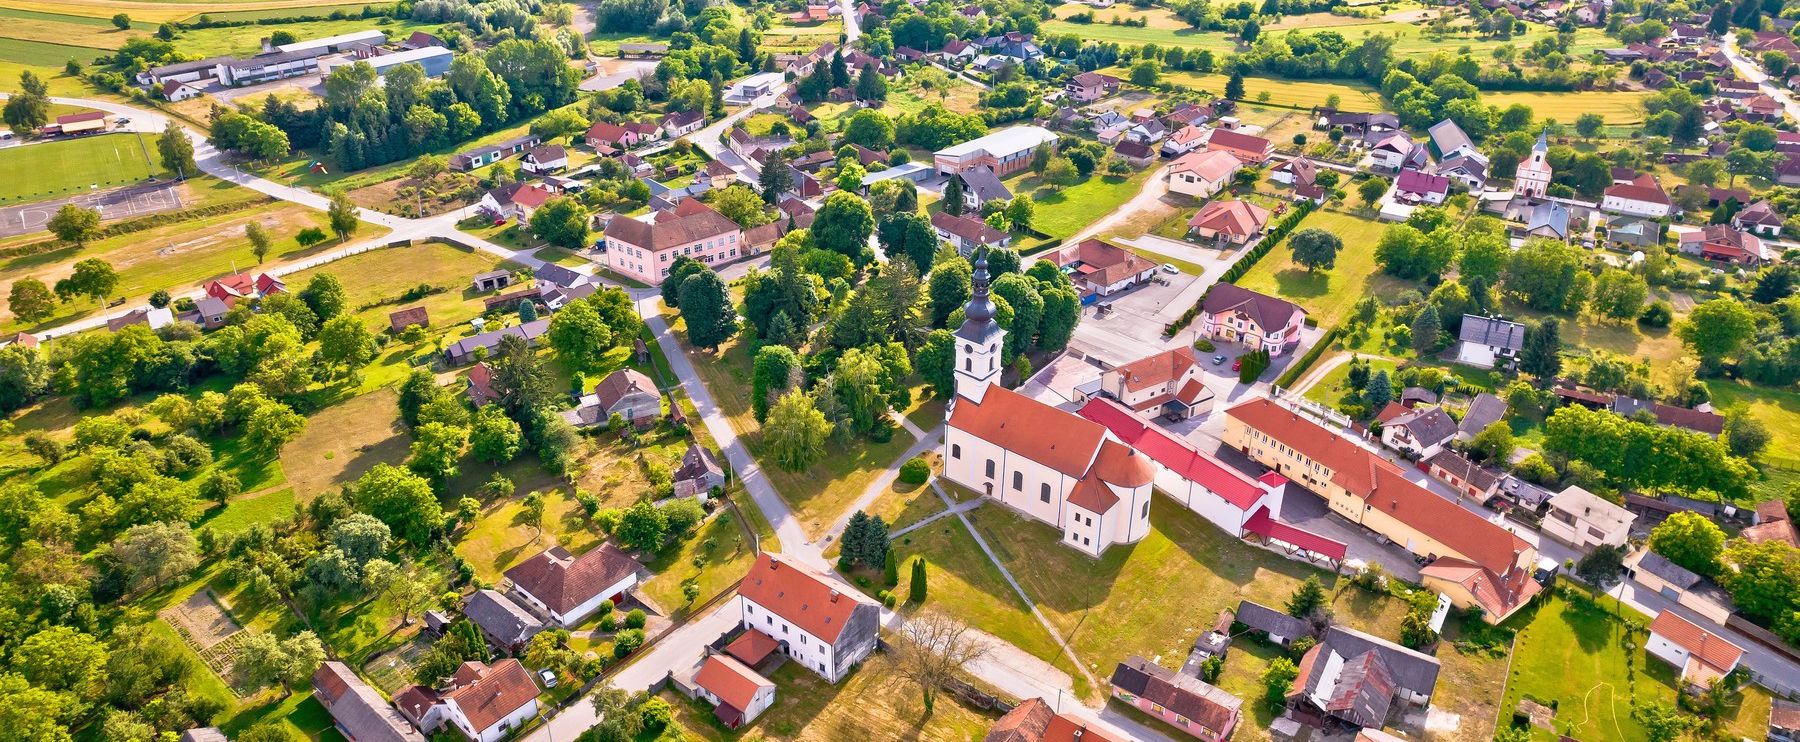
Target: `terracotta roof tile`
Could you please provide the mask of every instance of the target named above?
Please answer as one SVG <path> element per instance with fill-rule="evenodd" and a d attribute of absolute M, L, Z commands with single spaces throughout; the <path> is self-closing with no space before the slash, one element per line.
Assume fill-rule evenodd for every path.
<path fill-rule="evenodd" d="M 858 606 L 875 606 L 859 593 L 851 590 L 799 563 L 768 552 L 762 552 L 740 586 L 739 594 L 827 643 L 835 643 Z"/>
<path fill-rule="evenodd" d="M 958 400 L 948 425 L 1071 477 L 1080 478 L 1086 474 L 1105 435 L 1105 428 L 1101 425 L 996 385 L 991 385 L 979 404 L 971 399 Z"/>
<path fill-rule="evenodd" d="M 1652 633 L 1663 637 L 1688 651 L 1692 657 L 1710 666 L 1720 674 L 1727 672 L 1734 668 L 1744 653 L 1743 649 L 1717 635 L 1670 611 L 1665 610 L 1654 619 L 1649 628 Z"/>
<path fill-rule="evenodd" d="M 711 693 L 725 703 L 741 711 L 748 708 L 760 689 L 774 685 L 766 678 L 730 656 L 716 654 L 708 657 L 695 678 L 696 684 Z"/>
<path fill-rule="evenodd" d="M 636 573 L 638 562 L 608 542 L 575 558 L 560 546 L 550 548 L 507 570 L 504 574 L 515 585 L 542 601 L 552 610 L 560 614 L 565 614 Z"/>

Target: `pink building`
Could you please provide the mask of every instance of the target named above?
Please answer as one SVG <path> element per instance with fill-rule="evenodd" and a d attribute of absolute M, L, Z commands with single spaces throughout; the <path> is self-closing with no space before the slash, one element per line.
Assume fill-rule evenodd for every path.
<path fill-rule="evenodd" d="M 1298 345 L 1305 320 L 1305 311 L 1293 303 L 1226 283 L 1214 284 L 1203 299 L 1199 333 L 1204 337 L 1237 342 L 1249 348 L 1266 350 L 1273 356 L 1279 356 L 1287 349 Z"/>
<path fill-rule="evenodd" d="M 1205 742 L 1217 742 L 1229 738 L 1239 719 L 1242 700 L 1193 676 L 1179 674 L 1136 655 L 1118 665 L 1111 679 L 1111 693 L 1113 697 Z"/>
<path fill-rule="evenodd" d="M 687 256 L 714 267 L 751 254 L 739 225 L 696 199 L 685 199 L 672 211 L 656 213 L 650 221 L 618 216 L 609 222 L 604 235 L 608 267 L 626 276 L 652 285 L 661 284 L 676 257 Z"/>

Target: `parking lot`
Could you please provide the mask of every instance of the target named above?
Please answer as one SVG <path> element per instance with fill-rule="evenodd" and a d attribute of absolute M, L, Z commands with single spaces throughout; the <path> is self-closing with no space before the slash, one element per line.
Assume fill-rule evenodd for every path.
<path fill-rule="evenodd" d="M 7 238 L 46 230 L 48 222 L 63 205 L 71 204 L 100 211 L 102 220 L 114 220 L 180 209 L 182 203 L 175 183 L 156 183 L 147 185 L 134 186 L 64 198 L 0 208 L 0 238 Z"/>
<path fill-rule="evenodd" d="M 1179 300 L 1199 278 L 1188 274 L 1171 274 L 1159 271 L 1157 275 L 1159 281 L 1146 284 L 1100 299 L 1094 304 L 1082 308 L 1082 317 L 1071 340 L 1071 346 L 1111 366 L 1119 365 L 1159 352 L 1170 345 L 1161 335 L 1165 322 L 1157 318 L 1167 306 Z M 1101 305 L 1111 307 L 1103 312 Z"/>

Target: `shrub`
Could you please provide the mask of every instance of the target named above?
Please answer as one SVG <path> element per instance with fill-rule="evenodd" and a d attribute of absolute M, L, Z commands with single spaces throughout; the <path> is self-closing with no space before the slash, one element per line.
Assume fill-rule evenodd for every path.
<path fill-rule="evenodd" d="M 1195 341 L 1193 346 L 1195 350 L 1206 353 L 1211 353 L 1216 351 L 1216 345 L 1209 338 L 1201 338 Z"/>
<path fill-rule="evenodd" d="M 930 465 L 921 457 L 914 457 L 902 464 L 898 477 L 901 482 L 914 485 L 926 483 L 930 476 Z"/>
<path fill-rule="evenodd" d="M 623 659 L 642 646 L 645 641 L 645 635 L 642 629 L 633 628 L 619 632 L 615 638 L 613 653 L 616 658 Z"/>
<path fill-rule="evenodd" d="M 647 614 L 641 609 L 635 609 L 626 614 L 625 624 L 629 630 L 633 629 L 640 630 L 644 628 L 647 622 Z"/>

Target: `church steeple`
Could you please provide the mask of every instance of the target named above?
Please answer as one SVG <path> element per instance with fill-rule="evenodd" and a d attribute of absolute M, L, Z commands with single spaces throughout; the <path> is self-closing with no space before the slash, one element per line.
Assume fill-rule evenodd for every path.
<path fill-rule="evenodd" d="M 984 247 L 976 253 L 972 281 L 972 295 L 965 307 L 965 321 L 954 334 L 956 340 L 955 365 L 955 385 L 958 398 L 969 398 L 979 405 L 988 386 L 999 381 L 1001 351 L 1005 334 L 996 321 L 998 310 L 990 295 L 990 278 L 986 251 Z"/>

